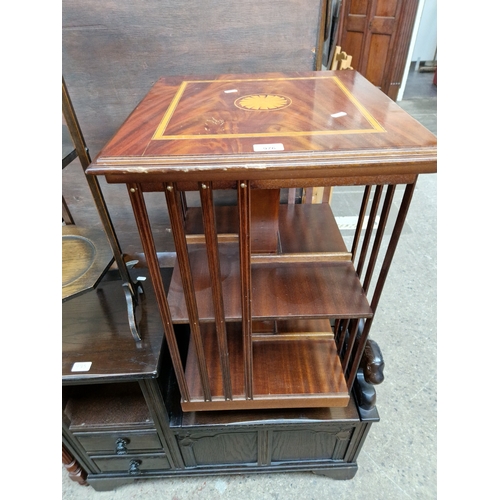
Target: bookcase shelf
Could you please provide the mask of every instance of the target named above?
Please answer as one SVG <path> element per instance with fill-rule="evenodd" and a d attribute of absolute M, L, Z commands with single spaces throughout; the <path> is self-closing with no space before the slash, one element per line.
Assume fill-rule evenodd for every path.
<path fill-rule="evenodd" d="M 252 307 L 252 316 L 255 320 L 302 318 L 345 318 L 372 317 L 371 309 L 353 267 L 352 262 L 327 262 L 253 264 L 251 272 L 253 298 Z M 238 245 L 229 243 L 219 244 L 219 249 L 225 317 L 226 321 L 241 321 L 241 302 L 230 299 L 239 295 L 241 286 L 238 262 Z M 199 317 L 201 322 L 214 321 L 214 314 L 207 257 L 204 247 L 197 244 L 188 246 Z M 188 323 L 189 319 L 179 269 L 176 265 L 174 270 L 168 296 L 173 323 Z"/>
<path fill-rule="evenodd" d="M 282 338 L 288 334 L 281 332 L 267 335 L 268 340 L 253 342 L 253 377 L 254 397 L 250 400 L 245 397 L 244 376 L 244 364 L 241 323 L 228 323 L 227 328 L 229 360 L 233 395 L 232 401 L 226 401 L 224 396 L 222 372 L 220 366 L 216 334 L 213 323 L 204 324 L 202 329 L 205 352 L 211 385 L 212 400 L 208 403 L 204 400 L 202 387 L 197 366 L 197 358 L 194 346 L 190 344 L 187 357 L 186 372 L 191 398 L 189 403 L 182 403 L 182 409 L 186 411 L 273 408 L 278 399 L 282 408 L 297 407 L 323 407 L 346 406 L 349 400 L 349 395 L 334 341 L 333 334 L 314 337 L 314 328 L 318 322 L 301 321 L 300 333 L 296 332 L 293 338 Z M 286 324 L 291 322 L 281 322 L 282 328 L 287 329 Z"/>

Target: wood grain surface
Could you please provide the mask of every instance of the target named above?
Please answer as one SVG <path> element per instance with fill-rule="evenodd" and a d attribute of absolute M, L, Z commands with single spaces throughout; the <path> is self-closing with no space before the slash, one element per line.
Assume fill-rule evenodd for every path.
<path fill-rule="evenodd" d="M 122 182 L 134 179 L 143 182 L 190 180 L 279 179 L 324 177 L 333 179 L 338 176 L 399 175 L 436 172 L 437 138 L 389 98 L 355 71 L 311 72 L 208 76 L 203 78 L 161 78 L 135 110 L 89 168 L 90 174 L 105 174 L 109 182 Z M 239 96 L 270 97 L 285 96 L 291 103 L 271 109 L 242 109 L 236 105 Z M 277 145 L 277 150 L 258 150 L 259 146 Z"/>
<path fill-rule="evenodd" d="M 147 270 L 142 268 L 139 272 L 134 271 L 134 279 L 138 274 L 148 278 L 143 282 L 144 292 L 141 296 L 141 307 L 137 310 L 143 342 L 137 344 L 131 334 L 128 321 L 126 301 L 121 280 L 103 281 L 97 289 L 63 303 L 62 308 L 62 376 L 63 384 L 110 382 L 152 377 L 156 375 L 159 367 L 160 351 L 164 336 L 157 305 Z M 72 371 L 74 363 L 91 362 L 90 370 L 86 371 Z M 167 286 L 171 271 L 165 269 L 164 278 Z"/>
<path fill-rule="evenodd" d="M 93 386 L 76 386 L 71 388 L 71 396 L 65 408 L 65 413 L 70 421 L 70 430 L 74 432 L 94 430 L 115 430 L 121 428 L 153 428 L 154 424 L 143 396 L 138 384 L 133 382 L 125 384 L 101 384 Z"/>
<path fill-rule="evenodd" d="M 277 263 L 270 266 L 266 264 L 252 264 L 252 315 L 254 319 L 344 317 L 369 317 L 373 314 L 350 261 L 327 263 Z M 236 244 L 227 243 L 219 245 L 222 283 L 226 321 L 237 321 L 241 319 L 241 302 L 234 299 L 239 296 L 240 286 L 238 248 Z M 190 258 L 200 322 L 213 321 L 214 317 L 206 251 L 202 246 L 190 245 Z M 188 319 L 181 279 L 177 266 L 174 270 L 168 296 L 173 323 L 187 323 Z"/>
<path fill-rule="evenodd" d="M 189 348 L 186 366 L 186 379 L 189 385 L 190 403 L 182 403 L 183 411 L 234 409 L 244 409 L 302 407 L 347 406 L 349 399 L 349 395 L 333 339 L 311 339 L 305 336 L 301 339 L 285 341 L 278 339 L 274 342 L 253 343 L 253 400 L 245 399 L 243 350 L 241 323 L 227 323 L 231 380 L 233 391 L 233 401 L 225 401 L 223 389 L 215 327 L 212 323 L 202 325 L 203 331 L 205 355 L 209 369 L 212 398 L 210 402 L 204 400 L 202 386 L 197 367 L 197 360 L 194 348 Z"/>

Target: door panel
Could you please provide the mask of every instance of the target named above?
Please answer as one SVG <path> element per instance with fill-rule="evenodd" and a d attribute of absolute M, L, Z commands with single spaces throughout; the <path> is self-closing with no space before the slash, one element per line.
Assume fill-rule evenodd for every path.
<path fill-rule="evenodd" d="M 348 54 L 352 56 L 351 66 L 355 69 L 359 68 L 361 60 L 362 54 L 363 38 L 364 36 L 362 32 L 349 32 L 346 37 L 347 42 L 350 48 Z"/>
<path fill-rule="evenodd" d="M 386 0 L 382 2 L 376 2 L 375 16 L 390 17 L 395 17 L 397 9 L 400 3 L 398 0 Z"/>
<path fill-rule="evenodd" d="M 352 0 L 349 12 L 353 15 L 367 15 L 368 11 L 369 4 L 369 0 Z"/>
<path fill-rule="evenodd" d="M 395 28 L 395 18 L 391 17 L 376 17 L 371 22 L 369 27 L 371 34 L 376 34 L 376 33 L 380 34 L 393 35 Z"/>
<path fill-rule="evenodd" d="M 418 0 L 345 0 L 340 16 L 342 20 L 338 43 L 347 54 L 352 55 L 352 66 L 370 81 L 393 99 L 397 97 L 408 51 L 411 34 L 418 4 Z"/>
<path fill-rule="evenodd" d="M 366 16 L 356 15 L 351 15 L 347 20 L 347 29 L 349 32 L 353 31 L 357 31 L 362 33 L 364 32 L 366 28 L 367 18 Z"/>
<path fill-rule="evenodd" d="M 367 60 L 366 78 L 378 87 L 382 87 L 385 69 L 387 65 L 388 51 L 390 40 L 390 36 L 376 34 L 371 36 L 371 41 L 369 54 Z"/>

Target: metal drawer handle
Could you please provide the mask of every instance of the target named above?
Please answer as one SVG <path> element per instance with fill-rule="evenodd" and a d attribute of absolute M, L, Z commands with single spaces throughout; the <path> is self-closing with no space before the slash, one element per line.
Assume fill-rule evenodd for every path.
<path fill-rule="evenodd" d="M 130 462 L 129 469 L 129 473 L 132 474 L 140 474 L 141 471 L 140 471 L 139 467 L 141 463 L 141 461 L 135 460 L 131 460 Z"/>
<path fill-rule="evenodd" d="M 123 438 L 118 438 L 116 441 L 116 449 L 115 447 L 116 454 L 121 455 L 127 454 L 128 452 L 126 445 L 129 443 L 129 439 Z"/>

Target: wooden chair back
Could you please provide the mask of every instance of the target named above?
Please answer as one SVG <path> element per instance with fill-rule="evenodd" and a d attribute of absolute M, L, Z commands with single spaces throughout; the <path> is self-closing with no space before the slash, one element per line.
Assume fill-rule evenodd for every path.
<path fill-rule="evenodd" d="M 331 67 L 328 69 L 335 70 L 343 70 L 348 69 L 353 70 L 353 67 L 351 66 L 352 60 L 352 56 L 347 54 L 346 52 L 342 50 L 340 46 L 336 46 L 333 55 L 331 63 Z"/>

